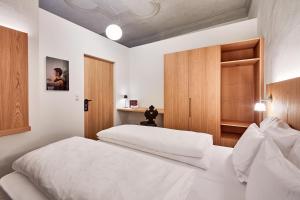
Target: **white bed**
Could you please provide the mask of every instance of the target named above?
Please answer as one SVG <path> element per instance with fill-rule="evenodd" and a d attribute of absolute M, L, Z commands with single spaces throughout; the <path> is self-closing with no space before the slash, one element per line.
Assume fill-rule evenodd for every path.
<path fill-rule="evenodd" d="M 8 194 L 11 199 L 22 200 L 48 200 L 43 193 L 38 190 L 26 177 L 21 174 L 17 172 L 14 172 L 7 175 L 1 179 L 1 186 L 6 193 Z"/>
<path fill-rule="evenodd" d="M 193 179 L 191 179 L 191 185 L 186 200 L 245 200 L 245 185 L 240 183 L 237 178 L 232 165 L 231 155 L 232 153 L 232 148 L 217 146 L 213 146 L 211 160 L 211 165 L 209 169 L 205 170 L 175 161 L 154 155 L 120 146 L 101 142 L 102 143 L 109 146 L 109 148 L 118 149 L 123 149 L 132 153 L 141 155 L 153 160 L 155 164 L 158 159 L 165 163 L 171 164 L 174 168 L 177 166 L 183 166 L 184 170 L 189 171 L 193 170 Z M 2 178 L 0 183 L 5 192 L 14 200 L 43 200 L 48 198 L 24 176 L 16 172 L 14 172 Z"/>

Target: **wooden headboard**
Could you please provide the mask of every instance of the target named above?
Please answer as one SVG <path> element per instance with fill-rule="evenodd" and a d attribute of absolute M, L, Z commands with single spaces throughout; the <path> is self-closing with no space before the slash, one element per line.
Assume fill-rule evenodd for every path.
<path fill-rule="evenodd" d="M 270 84 L 267 85 L 267 95 L 272 97 L 272 101 L 268 103 L 268 108 L 267 115 L 270 116 L 274 116 L 279 118 L 283 120 L 288 123 L 291 127 L 295 129 L 300 130 L 300 77 L 284 81 L 274 83 Z"/>

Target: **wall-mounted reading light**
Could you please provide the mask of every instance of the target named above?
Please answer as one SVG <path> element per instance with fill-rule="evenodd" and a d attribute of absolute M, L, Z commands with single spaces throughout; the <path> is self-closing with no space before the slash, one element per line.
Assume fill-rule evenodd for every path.
<path fill-rule="evenodd" d="M 272 101 L 272 95 L 271 95 L 266 99 L 261 100 L 255 104 L 254 110 L 260 112 L 265 112 L 266 110 L 266 103 Z"/>
<path fill-rule="evenodd" d="M 261 102 L 259 102 L 255 104 L 254 110 L 260 112 L 265 112 L 266 111 L 266 107 L 265 103 Z"/>

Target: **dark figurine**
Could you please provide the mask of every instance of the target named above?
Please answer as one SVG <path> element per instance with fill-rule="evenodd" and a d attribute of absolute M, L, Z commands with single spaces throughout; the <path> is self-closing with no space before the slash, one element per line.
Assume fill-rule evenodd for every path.
<path fill-rule="evenodd" d="M 140 123 L 141 125 L 146 126 L 157 126 L 157 123 L 156 125 L 155 120 L 158 114 L 158 112 L 153 105 L 151 105 L 148 110 L 145 111 L 144 116 L 146 117 L 147 121 L 144 121 Z"/>

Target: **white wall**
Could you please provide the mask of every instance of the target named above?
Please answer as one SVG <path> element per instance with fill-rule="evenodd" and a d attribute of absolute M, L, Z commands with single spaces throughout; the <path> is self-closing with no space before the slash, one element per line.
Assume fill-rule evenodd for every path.
<path fill-rule="evenodd" d="M 203 47 L 251 38 L 257 36 L 257 23 L 256 19 L 252 19 L 209 29 L 204 30 L 156 42 L 136 47 L 130 49 L 130 89 L 129 98 L 137 98 L 139 101 L 141 106 L 148 106 L 152 104 L 163 109 L 164 99 L 163 97 L 164 93 L 164 82 L 163 78 L 164 74 L 163 69 L 164 71 L 163 55 L 167 53 L 181 51 L 196 48 Z"/>
<path fill-rule="evenodd" d="M 121 91 L 128 91 L 129 48 L 116 43 L 88 30 L 70 22 L 40 8 L 39 15 L 39 64 L 41 72 L 39 82 L 40 97 L 42 125 L 46 132 L 56 138 L 77 135 L 82 136 L 84 131 L 84 114 L 83 110 L 84 90 L 84 54 L 92 55 L 97 57 L 115 62 L 114 67 L 114 80 L 115 102 L 119 103 L 121 99 Z M 45 91 L 45 62 L 46 56 L 69 60 L 70 82 L 70 91 L 66 92 L 62 91 Z M 118 112 L 115 112 L 115 124 L 120 123 Z M 76 102 L 76 96 L 80 99 Z"/>
<path fill-rule="evenodd" d="M 257 0 L 253 0 L 250 15 L 258 18 L 258 33 L 264 36 L 265 40 L 265 74 L 266 83 L 276 82 L 300 76 L 300 58 L 299 54 L 300 50 L 300 0 L 271 0 L 265 1 Z"/>

